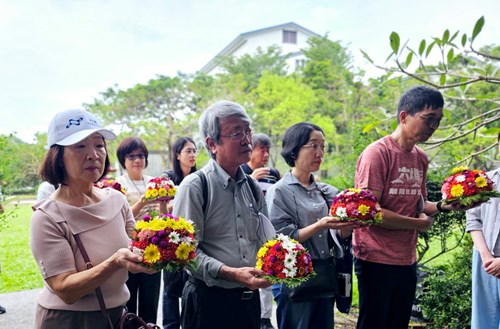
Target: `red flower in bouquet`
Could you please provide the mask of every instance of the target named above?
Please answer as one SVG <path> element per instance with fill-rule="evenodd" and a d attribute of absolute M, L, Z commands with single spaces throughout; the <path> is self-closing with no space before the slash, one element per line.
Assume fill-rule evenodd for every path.
<path fill-rule="evenodd" d="M 176 189 L 175 185 L 172 180 L 166 177 L 155 177 L 148 182 L 146 186 L 145 199 L 148 200 L 163 201 L 167 201 L 173 199 L 176 193 Z"/>
<path fill-rule="evenodd" d="M 112 177 L 104 177 L 99 181 L 94 184 L 94 186 L 95 186 L 102 189 L 105 188 L 111 188 L 116 190 L 124 194 L 126 193 L 126 191 L 124 187 L 117 181 Z"/>
<path fill-rule="evenodd" d="M 170 271 L 175 271 L 181 269 L 187 265 L 194 266 L 196 244 L 194 227 L 192 221 L 170 215 L 158 215 L 153 211 L 149 214 L 145 215 L 143 220 L 138 220 L 131 236 L 130 246 L 132 251 L 143 256 L 143 264 L 148 267 L 158 270 L 165 268 Z"/>
<path fill-rule="evenodd" d="M 310 254 L 301 244 L 285 235 L 279 233 L 275 239 L 267 241 L 259 250 L 257 254 L 257 261 L 256 268 L 267 273 L 264 277 L 274 284 L 283 283 L 290 287 L 296 287 L 315 275 L 313 268 Z"/>
<path fill-rule="evenodd" d="M 452 169 L 452 175 L 445 179 L 441 188 L 443 203 L 449 204 L 457 202 L 462 206 L 473 206 L 487 201 L 492 197 L 500 197 L 500 193 L 495 190 L 493 183 L 484 170 L 469 170 L 468 167 L 461 166 Z"/>
<path fill-rule="evenodd" d="M 382 215 L 381 208 L 375 195 L 371 191 L 364 189 L 349 188 L 343 191 L 336 196 L 333 201 L 330 210 L 331 216 L 337 217 L 342 221 L 353 221 L 369 225 L 382 222 Z"/>

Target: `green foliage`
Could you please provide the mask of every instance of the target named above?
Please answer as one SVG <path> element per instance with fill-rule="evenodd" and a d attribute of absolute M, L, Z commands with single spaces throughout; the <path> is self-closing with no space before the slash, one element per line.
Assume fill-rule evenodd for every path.
<path fill-rule="evenodd" d="M 472 243 L 470 236 L 467 235 L 460 247 L 454 255 L 452 262 L 431 270 L 427 278 L 425 278 L 423 284 L 425 288 L 421 300 L 421 306 L 424 315 L 431 323 L 427 325 L 427 328 L 436 328 L 461 329 L 470 327 L 471 291 Z"/>

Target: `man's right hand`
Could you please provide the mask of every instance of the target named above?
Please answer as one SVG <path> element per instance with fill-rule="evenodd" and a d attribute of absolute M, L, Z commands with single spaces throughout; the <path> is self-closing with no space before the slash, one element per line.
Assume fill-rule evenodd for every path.
<path fill-rule="evenodd" d="M 429 229 L 430 229 L 433 224 L 434 220 L 433 217 L 429 216 L 424 213 L 420 213 L 418 217 L 421 221 L 422 220 L 419 224 L 421 224 L 421 228 L 419 228 L 419 231 L 424 232 L 425 232 Z"/>
<path fill-rule="evenodd" d="M 273 284 L 266 279 L 258 277 L 267 274 L 263 271 L 255 268 L 249 267 L 236 268 L 223 265 L 220 269 L 219 276 L 227 280 L 236 282 L 243 286 L 244 286 L 251 290 L 255 290 L 261 288 L 267 288 Z"/>
<path fill-rule="evenodd" d="M 257 168 L 252 172 L 251 177 L 257 180 L 264 178 L 270 174 L 270 168 L 268 167 L 263 167 L 261 168 Z"/>

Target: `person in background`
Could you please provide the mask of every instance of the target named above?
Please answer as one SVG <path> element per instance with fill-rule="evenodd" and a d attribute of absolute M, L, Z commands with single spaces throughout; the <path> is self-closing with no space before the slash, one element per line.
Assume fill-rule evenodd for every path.
<path fill-rule="evenodd" d="M 280 174 L 276 169 L 268 167 L 267 166 L 271 144 L 270 138 L 264 134 L 254 134 L 252 140 L 252 153 L 249 161 L 241 166 L 241 167 L 246 174 L 257 180 L 261 188 L 265 194 L 269 187 L 280 179 Z M 270 287 L 264 289 L 260 289 L 261 311 L 261 329 L 272 329 L 274 328 L 271 323 L 273 295 Z"/>
<path fill-rule="evenodd" d="M 257 252 L 266 239 L 259 237 L 258 228 L 263 226 L 263 220 L 267 221 L 267 208 L 260 188 L 256 186 L 259 193 L 255 198 L 247 177 L 239 167 L 250 159 L 252 138 L 251 121 L 247 113 L 241 105 L 227 101 L 221 101 L 214 104 L 204 111 L 199 120 L 200 135 L 211 158 L 201 170 L 206 179 L 207 200 L 203 196 L 202 178 L 196 174 L 190 174 L 183 180 L 178 189 L 174 201 L 173 215 L 188 218 L 194 221 L 198 243 L 196 261 L 198 265 L 196 270 L 192 270 L 183 291 L 181 316 L 183 329 L 202 328 L 223 328 L 256 329 L 260 328 L 260 302 L 258 289 L 270 286 L 268 279 L 260 278 L 266 272 L 255 269 Z"/>
<path fill-rule="evenodd" d="M 179 302 L 184 284 L 187 279 L 187 274 L 184 270 L 173 273 L 165 270 L 163 272 L 163 280 L 164 284 L 162 309 L 163 315 L 163 329 L 180 329 L 180 315 Z M 176 186 L 179 186 L 183 179 L 188 175 L 196 171 L 196 162 L 197 150 L 194 141 L 188 137 L 182 137 L 174 141 L 171 152 L 173 170 L 164 172 L 163 175 L 170 178 Z M 173 204 L 172 200 L 167 208 Z"/>
<path fill-rule="evenodd" d="M 56 188 L 51 184 L 49 182 L 43 181 L 39 186 L 37 192 L 37 197 L 36 201 L 41 201 L 51 196 L 54 191 L 55 193 Z"/>
<path fill-rule="evenodd" d="M 95 291 L 99 286 L 102 291 L 107 312 L 112 322 L 116 326 L 124 310 L 124 306 L 130 295 L 125 283 L 128 271 L 135 272 L 154 273 L 141 265 L 142 257 L 128 249 L 129 241 L 128 235 L 133 230 L 135 223 L 130 207 L 122 194 L 112 189 L 99 189 L 92 184 L 105 176 L 109 163 L 105 139 L 111 140 L 116 137 L 111 131 L 101 128 L 97 120 L 91 113 L 81 110 L 68 110 L 57 114 L 50 122 L 48 132 L 48 149 L 40 171 L 41 178 L 55 186 L 60 186 L 50 197 L 34 205 L 30 225 L 30 248 L 44 280 L 44 285 L 37 299 L 38 304 L 35 317 L 35 328 L 109 328 L 108 316 L 103 316 Z M 79 237 L 94 267 L 88 269 L 75 240 L 75 234 Z"/>
<path fill-rule="evenodd" d="M 341 222 L 336 218 L 329 215 L 329 205 L 338 191 L 332 186 L 315 182 L 313 173 L 319 170 L 324 157 L 325 147 L 325 140 L 323 132 L 319 126 L 306 122 L 300 122 L 287 129 L 283 138 L 281 154 L 291 169 L 275 184 L 268 189 L 266 196 L 270 219 L 275 228 L 277 233 L 282 233 L 301 243 L 310 252 L 313 264 L 317 260 L 329 260 L 333 262 L 332 257 L 342 255 L 339 239 L 344 239 L 350 236 L 353 229 L 358 226 L 351 222 Z M 330 329 L 334 326 L 334 298 L 318 298 L 307 301 L 295 302 L 289 298 L 287 285 L 279 284 L 273 285 L 272 289 L 277 305 L 278 328 L 283 329 L 293 328 L 298 329 L 319 328 Z M 335 234 L 331 234 L 329 230 L 334 230 Z"/>
<path fill-rule="evenodd" d="M 472 306 L 471 329 L 500 328 L 500 198 L 492 198 L 491 200 L 467 211 L 466 216 L 467 220 L 466 231 L 470 233 L 474 244 L 472 268 Z M 498 192 L 500 190 L 500 167 L 487 173 L 492 180 Z M 500 143 L 500 132 L 497 139 Z"/>
<path fill-rule="evenodd" d="M 126 196 L 132 210 L 135 219 L 142 219 L 147 212 L 152 209 L 158 209 L 158 205 L 149 200 L 145 200 L 146 185 L 152 177 L 143 174 L 143 170 L 148 166 L 148 150 L 145 144 L 140 138 L 134 137 L 128 137 L 121 141 L 117 149 L 116 154 L 120 164 L 126 171 L 124 175 L 117 177 L 116 181 L 120 183 L 126 190 Z M 127 303 L 127 307 L 129 311 L 136 314 L 148 323 L 156 323 L 157 318 L 161 281 L 161 271 L 151 275 L 147 275 L 143 273 L 130 273 L 127 282 L 131 297 Z M 162 208 L 166 208 L 165 202 L 161 202 Z"/>
<path fill-rule="evenodd" d="M 378 140 L 367 146 L 358 158 L 355 176 L 355 187 L 370 189 L 378 199 L 382 208 L 383 220 L 381 224 L 354 229 L 353 240 L 353 248 L 355 271 L 358 279 L 359 301 L 360 311 L 356 328 L 383 329 L 408 328 L 416 287 L 416 245 L 419 231 L 426 231 L 433 225 L 433 216 L 441 211 L 460 210 L 454 206 L 427 201 L 426 179 L 428 167 L 428 157 L 415 143 L 427 141 L 437 129 L 442 118 L 444 101 L 440 91 L 426 86 L 418 86 L 410 89 L 403 94 L 399 102 L 397 112 L 398 125 L 393 133 Z"/>

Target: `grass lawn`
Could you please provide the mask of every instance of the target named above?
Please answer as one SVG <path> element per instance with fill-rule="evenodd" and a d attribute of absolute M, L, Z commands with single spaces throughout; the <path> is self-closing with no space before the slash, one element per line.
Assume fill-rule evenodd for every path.
<path fill-rule="evenodd" d="M 0 262 L 1 266 L 0 279 L 0 293 L 14 292 L 42 287 L 43 283 L 38 267 L 31 253 L 29 245 L 29 225 L 32 212 L 31 203 L 26 204 L 20 203 L 17 208 L 13 216 L 7 217 L 7 224 L 0 232 Z M 14 207 L 10 200 L 3 204 L 7 212 Z M 27 198 L 19 198 L 22 200 Z"/>

